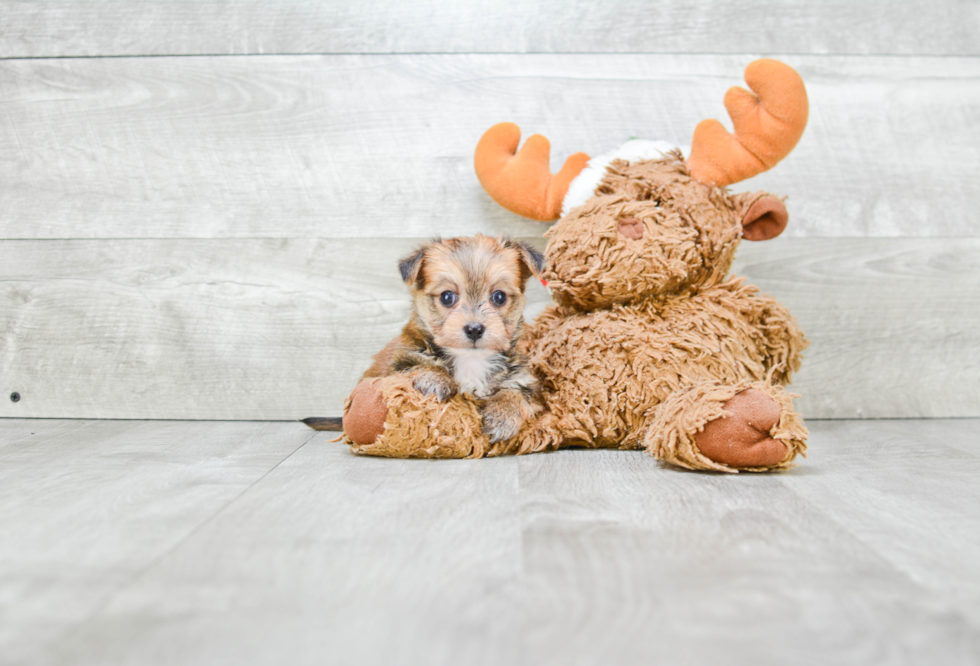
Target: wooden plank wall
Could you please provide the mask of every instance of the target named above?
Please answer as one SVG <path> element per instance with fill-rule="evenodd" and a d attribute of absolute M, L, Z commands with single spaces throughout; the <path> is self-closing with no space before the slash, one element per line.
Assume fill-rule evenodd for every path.
<path fill-rule="evenodd" d="M 126 2 L 0 2 L 0 416 L 87 418 L 289 419 L 334 413 L 375 350 L 396 332 L 406 316 L 406 299 L 395 268 L 396 258 L 430 235 L 508 234 L 540 244 L 543 226 L 502 211 L 481 191 L 472 171 L 471 152 L 483 130 L 505 119 L 551 138 L 555 163 L 579 149 L 596 155 L 635 135 L 686 144 L 699 119 L 724 116 L 722 95 L 755 56 L 777 56 L 801 71 L 812 99 L 810 126 L 793 155 L 773 171 L 734 187 L 790 195 L 791 228 L 776 242 L 743 245 L 737 269 L 791 307 L 814 342 L 796 382 L 800 408 L 810 418 L 980 416 L 980 3 L 934 0 L 926 2 L 489 2 Z M 532 291 L 532 313 L 549 299 L 541 288 Z"/>

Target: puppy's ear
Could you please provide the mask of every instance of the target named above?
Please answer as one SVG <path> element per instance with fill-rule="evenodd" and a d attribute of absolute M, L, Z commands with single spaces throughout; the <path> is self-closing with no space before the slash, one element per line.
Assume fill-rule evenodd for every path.
<path fill-rule="evenodd" d="M 412 286 L 420 287 L 422 280 L 422 270 L 426 251 L 429 246 L 427 245 L 420 248 L 399 262 L 399 269 L 403 280 L 407 285 Z"/>
<path fill-rule="evenodd" d="M 544 256 L 537 250 L 528 244 L 522 241 L 510 241 L 511 246 L 518 250 L 520 256 L 521 266 L 521 275 L 522 285 L 532 275 L 539 278 L 544 269 L 545 263 Z"/>

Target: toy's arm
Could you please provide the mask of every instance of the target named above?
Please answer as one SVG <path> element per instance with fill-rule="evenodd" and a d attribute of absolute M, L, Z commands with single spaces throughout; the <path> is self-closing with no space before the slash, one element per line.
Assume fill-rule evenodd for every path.
<path fill-rule="evenodd" d="M 746 313 L 750 321 L 760 335 L 756 342 L 761 356 L 765 359 L 766 370 L 771 372 L 771 383 L 784 385 L 790 383 L 793 374 L 800 368 L 802 357 L 802 351 L 808 347 L 809 343 L 795 318 L 786 307 L 770 296 L 757 292 L 748 299 L 750 310 Z"/>

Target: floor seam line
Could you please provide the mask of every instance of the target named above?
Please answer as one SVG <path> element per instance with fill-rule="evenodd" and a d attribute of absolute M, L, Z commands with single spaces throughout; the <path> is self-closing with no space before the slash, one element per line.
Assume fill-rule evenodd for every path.
<path fill-rule="evenodd" d="M 202 521 L 163 553 L 136 572 L 109 594 L 106 599 L 82 620 L 69 628 L 50 644 L 52 648 L 64 642 L 94 619 L 118 597 L 180 548 L 190 539 L 240 499 L 245 494 L 316 437 L 318 433 L 314 433 L 297 447 L 214 512 Z"/>
<path fill-rule="evenodd" d="M 912 575 L 870 543 L 860 534 L 856 532 L 826 512 L 822 506 L 815 503 L 801 493 L 784 477 L 779 480 L 780 485 L 791 493 L 794 497 L 808 506 L 813 512 L 834 525 L 851 538 L 876 559 L 886 564 L 887 568 L 912 588 L 929 598 L 937 598 L 942 596 L 936 591 L 916 581 Z M 955 616 L 969 626 L 974 626 L 967 615 L 959 608 L 952 605 L 945 605 L 943 610 Z"/>

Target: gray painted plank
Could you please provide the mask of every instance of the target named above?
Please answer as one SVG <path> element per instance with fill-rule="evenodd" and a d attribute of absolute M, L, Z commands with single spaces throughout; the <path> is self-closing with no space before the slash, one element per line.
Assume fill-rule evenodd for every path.
<path fill-rule="evenodd" d="M 555 169 L 565 155 L 581 150 L 599 155 L 635 135 L 686 144 L 699 119 L 725 115 L 721 98 L 753 57 L 725 55 L 573 55 L 296 56 L 240 58 L 145 58 L 0 61 L 0 145 L 6 146 L 0 165 L 0 238 L 419 237 L 501 231 L 520 236 L 537 234 L 541 226 L 501 210 L 482 192 L 472 170 L 472 152 L 481 133 L 497 121 L 510 120 L 552 139 Z M 787 56 L 807 80 L 812 106 L 810 126 L 794 153 L 773 171 L 736 186 L 736 190 L 763 188 L 792 197 L 790 237 L 879 236 L 953 237 L 977 235 L 976 203 L 980 190 L 980 58 Z"/>
<path fill-rule="evenodd" d="M 57 416 L 104 418 L 146 418 L 152 413 L 161 418 L 296 419 L 322 412 L 338 413 L 345 395 L 370 362 L 370 357 L 401 329 L 408 317 L 408 294 L 398 275 L 397 262 L 417 241 L 296 240 L 94 241 L 0 242 L 1 308 L 12 315 L 0 321 L 0 365 L 5 395 L 18 390 L 20 402 L 0 401 L 0 416 Z M 547 293 L 538 286 L 537 300 L 547 300 Z"/>
<path fill-rule="evenodd" d="M 465 0 L 449 3 L 432 0 L 297 1 L 211 0 L 189 2 L 133 1 L 111 3 L 88 0 L 49 2 L 7 0 L 0 3 L 5 28 L 0 34 L 0 57 L 139 55 L 307 53 L 538 52 L 616 52 L 620 53 L 711 52 L 978 55 L 979 9 L 975 2 L 922 0 L 907 2 L 828 0 L 752 0 L 701 2 L 674 0 L 651 3 L 617 0 L 598 3 L 581 0 Z"/>
<path fill-rule="evenodd" d="M 980 416 L 980 307 L 980 239 L 840 239 L 777 239 L 768 243 L 743 243 L 734 268 L 762 290 L 783 302 L 798 319 L 811 341 L 800 372 L 794 378 L 792 390 L 803 395 L 797 404 L 805 415 L 816 418 L 894 418 Z"/>
<path fill-rule="evenodd" d="M 0 653 L 4 664 L 31 663 L 41 646 L 52 645 L 135 580 L 311 437 L 300 428 L 284 428 L 282 424 L 88 421 L 84 422 L 4 420 L 0 421 L 0 588 Z"/>
<path fill-rule="evenodd" d="M 359 664 L 648 664 L 652 663 L 801 664 L 975 664 L 980 657 L 980 443 L 977 421 L 812 421 L 810 457 L 785 474 L 721 476 L 665 468 L 641 452 L 577 451 L 478 461 L 407 461 L 355 457 L 320 433 L 127 584 L 110 587 L 98 608 L 68 623 L 53 604 L 19 622 L 31 642 L 3 633 L 0 649 L 15 641 L 34 664 Z M 78 508 L 52 501 L 9 523 L 13 535 L 53 532 L 64 515 L 77 515 L 75 528 L 92 536 L 76 549 L 44 552 L 52 566 L 65 557 L 88 559 L 125 552 L 135 535 L 119 530 L 129 493 L 112 484 L 103 493 L 86 492 Z M 106 449 L 87 449 L 82 440 L 66 460 L 55 453 L 65 444 L 53 443 L 31 461 L 17 460 L 13 476 L 23 485 L 45 476 L 67 497 L 79 481 L 63 471 L 79 464 L 86 470 L 83 487 L 102 479 L 114 483 L 120 459 L 106 466 Z M 214 456 L 185 442 L 195 428 L 241 432 L 242 424 L 180 424 L 184 436 L 155 438 L 155 468 L 177 461 L 169 475 L 190 481 L 196 472 L 183 461 Z M 173 535 L 166 495 L 147 496 L 140 534 Z M 51 585 L 65 598 L 112 578 L 107 569 L 89 581 L 64 572 Z M 298 424 L 266 424 L 284 439 L 295 433 Z M 49 575 L 34 569 L 20 579 L 28 587 Z M 42 541 L 35 539 L 18 556 L 35 555 Z M 47 629 L 48 622 L 64 628 L 57 636 Z"/>
<path fill-rule="evenodd" d="M 342 402 L 375 352 L 401 328 L 407 316 L 408 298 L 394 265 L 416 240 L 224 240 L 0 241 L 0 310 L 10 314 L 0 321 L 0 416 L 115 418 L 287 419 L 339 414 Z M 980 239 L 778 239 L 769 243 L 743 244 L 736 270 L 789 306 L 813 341 L 793 389 L 804 395 L 797 404 L 809 418 L 980 416 L 980 312 L 972 305 L 980 301 Z M 548 300 L 546 291 L 533 282 L 528 313 L 538 312 Z M 4 397 L 14 390 L 23 396 L 16 404 Z"/>

